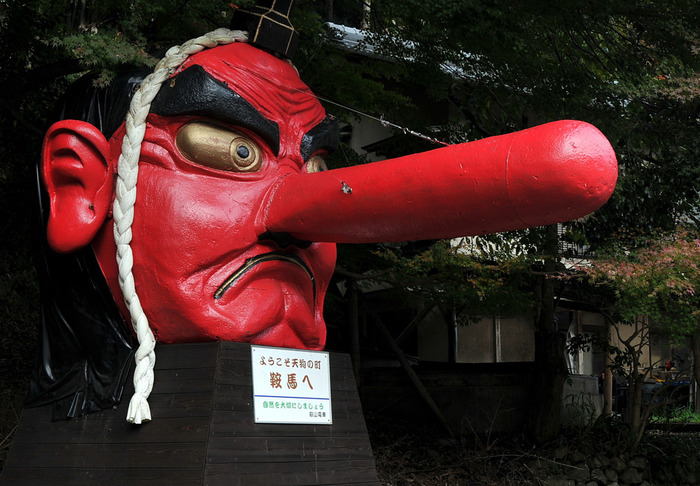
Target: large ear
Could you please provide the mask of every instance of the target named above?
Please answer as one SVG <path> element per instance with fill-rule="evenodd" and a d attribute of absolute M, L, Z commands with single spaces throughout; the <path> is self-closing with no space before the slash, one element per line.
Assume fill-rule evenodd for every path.
<path fill-rule="evenodd" d="M 109 213 L 113 194 L 113 170 L 108 142 L 102 133 L 94 126 L 85 122 L 73 120 L 63 120 L 50 127 L 44 140 L 42 155 L 42 174 L 50 199 L 50 206 L 47 233 L 48 243 L 55 251 L 65 253 L 74 251 L 89 244 L 105 221 Z"/>

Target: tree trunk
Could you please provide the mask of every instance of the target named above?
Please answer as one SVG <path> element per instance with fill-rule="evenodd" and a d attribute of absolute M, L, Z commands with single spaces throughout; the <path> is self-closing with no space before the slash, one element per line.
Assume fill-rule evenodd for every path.
<path fill-rule="evenodd" d="M 640 422 L 643 394 L 643 376 L 638 375 L 629 381 L 627 412 L 626 422 L 635 433 L 639 429 Z"/>
<path fill-rule="evenodd" d="M 637 448 L 643 436 L 646 427 L 647 421 L 643 414 L 643 395 L 645 376 L 642 374 L 637 374 L 630 382 L 628 393 L 627 419 L 627 423 L 634 434 L 635 439 L 632 448 L 633 450 Z M 647 406 L 652 407 L 651 403 Z"/>
<path fill-rule="evenodd" d="M 371 4 L 371 0 L 366 0 L 362 3 L 363 11 L 363 20 L 361 26 L 362 30 L 366 30 L 370 28 L 370 22 Z"/>
<path fill-rule="evenodd" d="M 611 416 L 613 412 L 613 377 L 611 365 L 612 363 L 612 358 L 610 353 L 606 347 L 605 358 L 604 380 L 603 384 L 604 392 L 604 416 Z M 606 344 L 610 345 L 611 333 L 611 323 L 609 319 L 605 319 Z"/>
<path fill-rule="evenodd" d="M 561 412 L 564 383 L 568 373 L 565 358 L 565 338 L 554 332 L 540 330 L 535 337 L 535 373 L 531 398 L 527 432 L 531 439 L 537 444 L 543 444 L 554 440 L 559 434 L 561 423 Z"/>
<path fill-rule="evenodd" d="M 448 355 L 447 357 L 448 363 L 452 364 L 456 363 L 457 346 L 456 337 L 456 313 L 454 308 L 450 311 L 442 311 L 443 317 L 446 323 L 447 329 L 447 333 Z"/>
<path fill-rule="evenodd" d="M 555 439 L 559 434 L 561 422 L 561 413 L 564 383 L 568 373 L 565 356 L 566 346 L 565 336 L 559 334 L 554 325 L 554 305 L 555 299 L 554 280 L 544 277 L 541 284 L 541 303 L 535 338 L 535 373 L 528 420 L 526 426 L 528 434 L 535 443 L 542 444 Z M 545 264 L 545 272 L 549 274 L 556 271 L 558 243 L 557 225 L 547 226 L 547 236 Z"/>
<path fill-rule="evenodd" d="M 698 388 L 700 385 L 700 333 L 695 333 L 691 339 L 692 345 L 693 361 L 692 368 L 695 385 L 694 389 L 696 397 L 695 395 L 694 399 L 698 397 Z M 698 400 L 694 400 L 694 405 L 695 411 L 699 411 L 700 409 L 698 402 Z"/>
<path fill-rule="evenodd" d="M 334 4 L 333 0 L 326 0 L 326 19 L 329 23 L 334 21 Z"/>

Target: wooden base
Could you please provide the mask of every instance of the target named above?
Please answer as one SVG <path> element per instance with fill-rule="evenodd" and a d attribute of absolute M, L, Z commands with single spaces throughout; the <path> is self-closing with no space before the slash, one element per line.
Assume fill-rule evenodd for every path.
<path fill-rule="evenodd" d="M 114 409 L 67 421 L 51 422 L 51 406 L 25 409 L 0 479 L 2 485 L 137 485 L 169 484 L 176 485 L 271 485 L 318 484 L 329 485 L 352 484 L 379 485 L 374 460 L 349 357 L 339 353 L 330 353 L 333 425 L 255 424 L 253 415 L 250 346 L 238 343 L 158 345 L 154 388 L 149 400 L 154 421 L 138 426 L 125 423 L 126 411 L 133 387 L 127 385 L 121 405 Z"/>

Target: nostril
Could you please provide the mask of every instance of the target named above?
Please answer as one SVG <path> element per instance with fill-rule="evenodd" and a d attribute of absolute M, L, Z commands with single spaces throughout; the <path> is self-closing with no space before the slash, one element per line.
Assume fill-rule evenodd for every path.
<path fill-rule="evenodd" d="M 285 249 L 292 246 L 302 249 L 309 248 L 313 242 L 305 240 L 302 240 L 295 238 L 288 233 L 282 232 L 275 232 L 267 231 L 260 235 L 258 239 L 259 241 L 264 240 L 272 241 L 282 249 Z"/>

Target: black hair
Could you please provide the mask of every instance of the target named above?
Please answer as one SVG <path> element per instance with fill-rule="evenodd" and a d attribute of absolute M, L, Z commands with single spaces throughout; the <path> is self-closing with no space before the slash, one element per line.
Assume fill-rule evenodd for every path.
<path fill-rule="evenodd" d="M 129 326 L 124 320 L 101 271 L 91 245 L 69 254 L 58 254 L 49 247 L 45 235 L 48 207 L 48 197 L 41 184 L 37 169 L 37 183 L 42 241 L 37 259 L 41 300 L 41 316 L 38 355 L 30 383 L 26 406 L 39 406 L 53 403 L 53 420 L 75 417 L 112 407 L 120 402 L 124 385 L 133 361 L 133 337 Z M 106 88 L 95 85 L 96 75 L 85 75 L 69 87 L 59 103 L 56 120 L 73 119 L 87 122 L 95 126 L 109 139 L 123 123 L 132 97 L 147 73 L 143 71 L 131 72 L 116 77 Z"/>
<path fill-rule="evenodd" d="M 145 78 L 149 73 L 148 69 L 125 72 L 117 76 L 106 86 L 96 85 L 97 77 L 92 73 L 85 75 L 69 86 L 60 103 L 57 112 L 57 120 L 73 119 L 88 122 L 96 127 L 109 139 L 123 123 L 126 117 L 132 97 Z"/>

